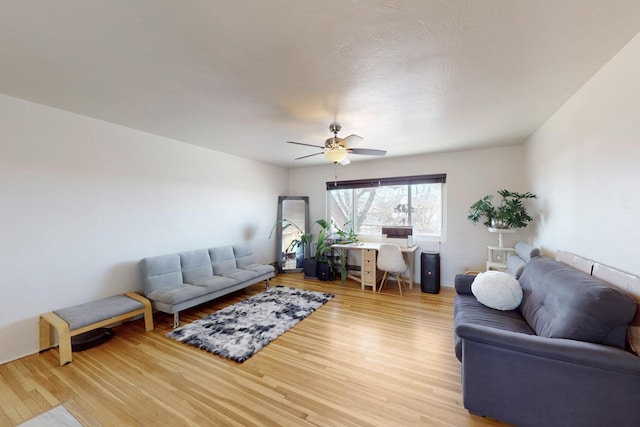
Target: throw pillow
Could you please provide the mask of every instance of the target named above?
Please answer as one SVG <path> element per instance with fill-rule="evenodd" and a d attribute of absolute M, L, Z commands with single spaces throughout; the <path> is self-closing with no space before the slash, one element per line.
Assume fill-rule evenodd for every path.
<path fill-rule="evenodd" d="M 517 279 L 509 274 L 498 271 L 487 271 L 477 275 L 470 289 L 479 302 L 488 307 L 499 310 L 514 310 L 520 305 L 523 296 L 522 289 Z"/>

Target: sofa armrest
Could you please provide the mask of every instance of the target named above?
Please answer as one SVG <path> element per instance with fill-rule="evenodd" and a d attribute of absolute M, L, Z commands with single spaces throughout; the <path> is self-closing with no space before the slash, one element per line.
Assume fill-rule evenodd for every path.
<path fill-rule="evenodd" d="M 501 347 L 507 350 L 526 353 L 535 356 L 548 358 L 569 363 L 580 364 L 596 368 L 638 375 L 640 380 L 640 357 L 616 347 L 567 339 L 549 338 L 503 330 L 481 325 L 467 323 L 459 325 L 455 330 L 457 335 L 464 340 L 472 340 L 486 344 Z"/>
<path fill-rule="evenodd" d="M 454 281 L 454 285 L 457 293 L 463 295 L 472 295 L 471 286 L 473 282 L 477 275 L 469 274 L 456 274 Z"/>
<path fill-rule="evenodd" d="M 619 348 L 567 339 L 548 338 L 512 332 L 475 324 L 461 324 L 456 327 L 456 333 L 462 338 L 462 374 L 464 406 L 472 413 L 487 416 L 520 426 L 611 425 L 640 425 L 640 411 L 636 411 L 640 403 L 640 358 Z"/>

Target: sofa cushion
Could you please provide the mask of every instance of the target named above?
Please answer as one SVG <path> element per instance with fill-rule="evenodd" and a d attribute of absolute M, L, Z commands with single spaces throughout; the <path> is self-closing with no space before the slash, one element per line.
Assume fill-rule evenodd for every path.
<path fill-rule="evenodd" d="M 144 292 L 147 297 L 155 290 L 163 288 L 169 288 L 182 285 L 183 281 L 180 259 L 178 254 L 160 256 L 144 258 L 139 262 L 139 266 L 143 280 Z"/>
<path fill-rule="evenodd" d="M 256 264 L 252 253 L 252 249 L 250 244 L 244 244 L 238 244 L 232 246 L 235 259 L 236 259 L 237 268 L 244 268 L 249 265 Z"/>
<path fill-rule="evenodd" d="M 506 267 L 505 273 L 506 273 L 518 279 L 521 275 L 523 271 L 526 264 L 526 261 L 518 256 L 512 255 L 507 258 Z"/>
<path fill-rule="evenodd" d="M 260 275 L 256 271 L 243 269 L 235 269 L 226 271 L 223 275 L 236 281 L 241 282 L 249 280 Z"/>
<path fill-rule="evenodd" d="M 252 253 L 252 248 L 250 244 L 245 243 L 241 244 L 233 245 L 233 250 L 236 261 L 237 267 L 241 269 L 249 270 L 254 271 L 260 275 L 269 273 L 273 273 L 275 270 L 273 266 L 269 265 L 260 264 L 256 263 L 254 257 Z"/>
<path fill-rule="evenodd" d="M 177 304 L 204 295 L 209 291 L 204 287 L 185 284 L 157 289 L 146 296 L 151 300 L 167 304 Z"/>
<path fill-rule="evenodd" d="M 237 266 L 233 250 L 233 247 L 229 245 L 220 247 L 210 248 L 209 252 L 212 264 L 213 273 L 217 275 L 223 275 L 224 273 L 232 271 L 237 269 Z"/>
<path fill-rule="evenodd" d="M 533 258 L 540 256 L 540 250 L 523 242 L 517 242 L 514 248 L 515 252 L 507 257 L 505 273 L 512 275 L 518 280 L 521 275 L 527 262 L 528 262 Z"/>
<path fill-rule="evenodd" d="M 496 271 L 487 271 L 478 274 L 471 286 L 472 293 L 477 299 L 481 303 L 488 307 L 498 310 L 513 310 L 519 307 L 522 300 L 522 290 L 518 281 L 515 277 L 504 272 Z"/>
<path fill-rule="evenodd" d="M 598 279 L 553 260 L 545 258 L 537 258 L 530 261 L 526 266 L 520 280 L 523 291 L 523 299 L 520 309 L 524 318 L 537 334 L 544 337 L 573 339 L 625 348 L 626 328 L 635 315 L 636 305 L 630 296 Z"/>
<path fill-rule="evenodd" d="M 207 249 L 202 249 L 179 253 L 183 276 L 184 283 L 194 284 L 204 278 L 209 278 L 213 276 L 211 260 Z"/>
<path fill-rule="evenodd" d="M 204 277 L 195 281 L 193 284 L 195 286 L 200 286 L 206 288 L 208 292 L 214 292 L 234 285 L 240 282 L 239 281 L 229 277 L 221 276 L 213 275 L 215 276 Z"/>
<path fill-rule="evenodd" d="M 504 330 L 534 335 L 535 333 L 523 318 L 518 310 L 501 311 L 489 308 L 480 303 L 473 295 L 457 295 L 454 304 L 454 326 L 466 323 L 477 324 Z M 455 353 L 459 361 L 462 357 L 461 338 L 455 333 Z"/>
<path fill-rule="evenodd" d="M 241 267 L 243 268 L 241 269 L 254 271 L 260 275 L 271 273 L 275 271 L 274 267 L 270 265 L 258 264 L 252 264 Z"/>

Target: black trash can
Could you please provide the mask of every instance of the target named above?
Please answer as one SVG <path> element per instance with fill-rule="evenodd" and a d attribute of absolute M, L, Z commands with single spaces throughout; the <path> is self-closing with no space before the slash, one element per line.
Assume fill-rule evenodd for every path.
<path fill-rule="evenodd" d="M 427 293 L 439 293 L 440 289 L 440 253 L 423 252 L 421 255 L 421 291 Z"/>

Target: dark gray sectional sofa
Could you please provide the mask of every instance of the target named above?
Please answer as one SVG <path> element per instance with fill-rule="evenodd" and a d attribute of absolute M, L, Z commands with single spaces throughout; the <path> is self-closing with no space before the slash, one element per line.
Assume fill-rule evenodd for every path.
<path fill-rule="evenodd" d="M 247 244 L 237 244 L 190 251 L 166 255 L 144 258 L 139 263 L 145 295 L 152 303 L 153 308 L 162 312 L 174 314 L 174 327 L 179 327 L 179 312 L 183 310 L 203 303 L 262 281 L 266 281 L 266 287 L 269 287 L 269 279 L 275 276 L 274 266 L 255 263 L 251 246 Z"/>
<path fill-rule="evenodd" d="M 626 330 L 636 311 L 636 304 L 630 296 L 598 279 L 551 259 L 535 258 L 526 264 L 519 281 L 523 291 L 523 298 L 518 310 L 500 311 L 481 305 L 470 291 L 474 276 L 458 275 L 455 282 L 457 293 L 454 310 L 456 355 L 461 362 L 464 406 L 472 413 L 493 418 L 520 426 L 640 426 L 640 358 L 626 348 Z"/>

